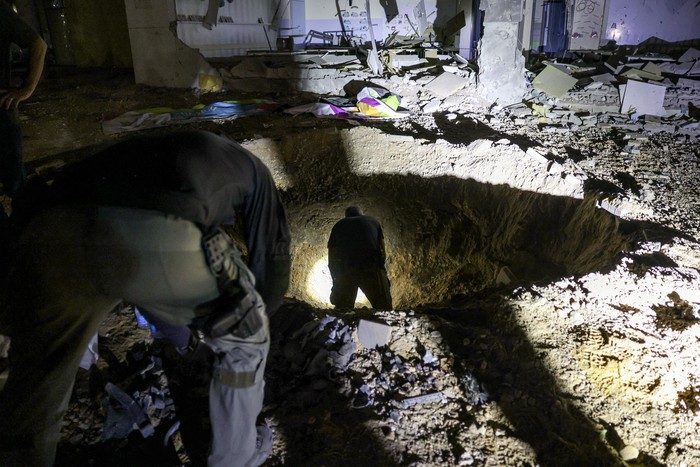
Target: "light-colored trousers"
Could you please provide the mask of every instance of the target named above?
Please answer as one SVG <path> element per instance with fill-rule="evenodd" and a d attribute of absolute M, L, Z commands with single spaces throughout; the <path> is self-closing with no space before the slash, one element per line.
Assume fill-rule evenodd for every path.
<path fill-rule="evenodd" d="M 202 250 L 200 230 L 191 222 L 154 211 L 107 207 L 95 208 L 76 208 L 58 207 L 44 211 L 33 219 L 20 240 L 17 265 L 11 275 L 8 289 L 10 307 L 2 312 L 0 333 L 11 335 L 11 370 L 6 384 L 0 395 L 0 466 L 51 466 L 54 462 L 63 414 L 66 410 L 81 357 L 104 317 L 124 300 L 146 309 L 170 324 L 187 325 L 193 317 L 195 307 L 218 297 L 219 292 Z M 262 314 L 264 324 L 259 332 L 247 339 L 237 339 L 229 335 L 206 342 L 217 354 L 210 394 L 213 444 L 209 459 L 210 466 L 256 465 L 256 419 L 262 407 L 264 388 L 263 376 L 269 345 L 269 328 L 262 300 L 258 298 L 259 306 L 253 311 Z"/>

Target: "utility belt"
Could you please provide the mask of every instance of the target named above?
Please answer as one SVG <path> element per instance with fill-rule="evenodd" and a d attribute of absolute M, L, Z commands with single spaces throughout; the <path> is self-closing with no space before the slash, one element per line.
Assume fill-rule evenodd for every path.
<path fill-rule="evenodd" d="M 231 238 L 223 230 L 218 229 L 213 232 L 203 236 L 202 244 L 208 264 L 217 281 L 220 297 L 212 301 L 199 306 L 195 311 L 195 318 L 190 325 L 193 330 L 209 338 L 217 338 L 229 334 L 239 338 L 247 338 L 257 333 L 263 325 L 264 302 L 255 288 L 255 277 L 242 260 L 241 253 Z"/>

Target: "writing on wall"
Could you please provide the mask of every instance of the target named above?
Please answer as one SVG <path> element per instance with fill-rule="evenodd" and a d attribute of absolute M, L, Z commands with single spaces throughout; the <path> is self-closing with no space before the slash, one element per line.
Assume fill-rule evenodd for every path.
<path fill-rule="evenodd" d="M 571 31 L 569 41 L 569 50 L 596 50 L 599 48 L 604 20 L 605 6 L 605 0 L 575 0 L 573 6 Z"/>

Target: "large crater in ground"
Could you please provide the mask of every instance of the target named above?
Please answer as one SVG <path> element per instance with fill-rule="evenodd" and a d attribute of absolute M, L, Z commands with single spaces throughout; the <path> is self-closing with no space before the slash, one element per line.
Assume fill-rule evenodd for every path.
<path fill-rule="evenodd" d="M 404 308 L 447 300 L 457 295 L 471 293 L 512 281 L 529 283 L 598 270 L 609 266 L 619 252 L 626 249 L 631 239 L 620 231 L 618 222 L 609 213 L 595 208 L 593 203 L 521 192 L 507 187 L 493 187 L 471 182 L 451 179 L 421 180 L 414 178 L 380 177 L 372 182 L 386 186 L 382 191 L 367 190 L 350 197 L 346 203 L 316 203 L 305 207 L 289 206 L 295 243 L 294 266 L 290 295 L 313 304 L 327 299 L 323 292 L 330 292 L 320 276 L 327 261 L 325 246 L 332 225 L 342 214 L 345 204 L 356 204 L 383 221 L 388 251 L 387 265 L 396 308 Z"/>
<path fill-rule="evenodd" d="M 554 280 L 561 277 L 605 269 L 613 264 L 620 253 L 631 246 L 640 228 L 624 222 L 599 207 L 597 192 L 584 196 L 583 182 L 561 168 L 552 171 L 552 165 L 529 156 L 526 149 L 503 140 L 475 139 L 469 144 L 456 146 L 438 138 L 434 141 L 387 134 L 372 128 L 356 128 L 349 130 L 315 130 L 277 140 L 257 140 L 246 143 L 247 147 L 264 159 L 271 168 L 283 192 L 293 236 L 293 269 L 289 295 L 318 307 L 327 307 L 330 282 L 327 270 L 327 239 L 333 224 L 342 217 L 346 205 L 357 205 L 381 221 L 385 230 L 388 258 L 387 266 L 396 308 L 408 308 L 431 303 L 444 303 L 457 296 L 471 294 L 493 287 Z"/>

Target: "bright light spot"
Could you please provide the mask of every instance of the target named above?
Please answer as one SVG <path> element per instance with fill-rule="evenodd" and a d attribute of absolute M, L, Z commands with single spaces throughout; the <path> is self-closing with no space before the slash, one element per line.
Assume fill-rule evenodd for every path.
<path fill-rule="evenodd" d="M 612 40 L 617 41 L 620 37 L 621 32 L 618 28 L 616 23 L 612 23 L 610 30 L 611 34 L 611 38 Z"/>
<path fill-rule="evenodd" d="M 327 307 L 331 307 L 330 299 L 330 295 L 332 287 L 332 280 L 328 266 L 328 257 L 323 257 L 314 265 L 307 279 L 307 292 L 313 299 Z M 369 302 L 361 290 L 358 290 L 358 295 L 356 301 L 356 306 L 369 306 Z"/>
<path fill-rule="evenodd" d="M 325 257 L 317 261 L 308 277 L 307 284 L 307 293 L 314 299 L 329 307 L 331 306 L 329 299 L 332 286 L 332 281 L 328 267 L 327 257 Z"/>

